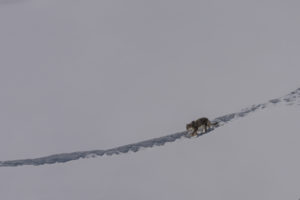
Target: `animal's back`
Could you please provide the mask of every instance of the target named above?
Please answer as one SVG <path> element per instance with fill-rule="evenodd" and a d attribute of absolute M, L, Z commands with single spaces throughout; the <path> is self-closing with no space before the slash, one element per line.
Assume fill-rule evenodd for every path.
<path fill-rule="evenodd" d="M 200 118 L 197 120 L 196 121 L 198 125 L 205 125 L 209 124 L 209 119 L 205 117 L 201 118 Z"/>

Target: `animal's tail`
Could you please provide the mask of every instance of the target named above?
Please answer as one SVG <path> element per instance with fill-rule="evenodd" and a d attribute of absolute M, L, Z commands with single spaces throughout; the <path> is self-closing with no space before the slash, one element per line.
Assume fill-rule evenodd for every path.
<path fill-rule="evenodd" d="M 211 122 L 211 125 L 214 127 L 218 127 L 219 126 L 219 122 Z"/>

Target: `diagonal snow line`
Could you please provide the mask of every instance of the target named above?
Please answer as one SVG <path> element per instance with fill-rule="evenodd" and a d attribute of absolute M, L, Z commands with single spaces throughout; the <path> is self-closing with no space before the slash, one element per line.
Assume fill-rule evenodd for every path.
<path fill-rule="evenodd" d="M 155 138 L 136 143 L 126 145 L 110 149 L 104 150 L 78 151 L 80 152 L 77 152 L 56 154 L 48 156 L 38 158 L 30 159 L 12 160 L 4 161 L 0 161 L 0 167 L 12 167 L 26 165 L 33 165 L 35 166 L 47 164 L 60 163 L 68 162 L 73 160 L 77 160 L 81 158 L 87 158 L 106 155 L 117 155 L 123 153 L 127 153 L 131 151 L 136 152 L 144 148 L 151 148 L 155 146 L 162 146 L 169 142 L 173 142 L 179 139 L 184 138 L 189 138 L 186 131 L 176 133 L 157 138 Z M 282 104 L 290 106 L 291 105 L 300 105 L 300 88 L 299 88 L 284 96 L 279 98 L 273 99 L 265 103 L 254 105 L 241 110 L 240 112 L 232 113 L 222 116 L 215 118 L 212 122 L 219 122 L 219 125 L 214 128 L 218 128 L 235 119 L 244 117 L 253 112 L 273 106 L 273 105 Z M 204 133 L 204 135 L 214 130 L 212 129 Z"/>

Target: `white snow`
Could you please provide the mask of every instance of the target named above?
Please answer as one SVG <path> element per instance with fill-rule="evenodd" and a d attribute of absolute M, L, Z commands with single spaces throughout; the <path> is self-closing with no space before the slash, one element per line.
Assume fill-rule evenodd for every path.
<path fill-rule="evenodd" d="M 300 87 L 299 79 L 300 69 L 299 55 L 300 45 L 299 9 L 300 3 L 296 1 L 206 1 L 128 1 L 12 0 L 0 0 L 0 161 L 37 158 L 49 155 L 98 149 L 105 150 L 183 131 L 186 123 L 203 116 L 213 119 L 226 114 L 237 112 L 243 108 L 283 96 Z M 275 200 L 287 199 L 296 200 L 300 198 L 299 121 L 300 115 L 298 102 L 291 106 L 280 103 L 235 119 L 207 134 L 193 139 L 184 139 L 136 152 L 110 156 L 95 157 L 92 153 L 85 158 L 64 163 L 34 166 L 0 167 L 0 199 L 46 200 L 61 199 L 79 200 L 152 199 L 213 199 L 266 199 Z"/>

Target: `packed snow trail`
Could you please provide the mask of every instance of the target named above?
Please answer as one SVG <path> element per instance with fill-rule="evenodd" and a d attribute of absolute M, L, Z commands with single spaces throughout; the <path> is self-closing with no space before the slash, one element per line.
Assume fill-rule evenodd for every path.
<path fill-rule="evenodd" d="M 0 167 L 10 167 L 26 165 L 32 165 L 36 166 L 38 165 L 58 163 L 62 163 L 83 158 L 87 158 L 106 155 L 110 156 L 115 154 L 116 155 L 129 152 L 129 151 L 136 152 L 143 148 L 147 148 L 157 146 L 161 146 L 169 142 L 173 142 L 181 138 L 189 138 L 187 135 L 187 131 L 184 131 L 157 138 L 151 139 L 136 143 L 126 145 L 110 149 L 104 150 L 78 151 L 80 152 L 65 153 L 57 154 L 38 158 L 30 159 L 11 160 L 7 161 L 0 161 Z M 213 122 L 219 122 L 218 128 L 231 121 L 238 118 L 244 117 L 250 113 L 273 106 L 278 104 L 291 105 L 300 105 L 300 87 L 298 89 L 284 96 L 279 98 L 273 99 L 265 103 L 254 105 L 243 109 L 239 112 L 228 114 L 214 119 Z M 203 134 L 211 133 L 212 129 Z M 198 135 L 200 136 L 204 134 Z"/>

